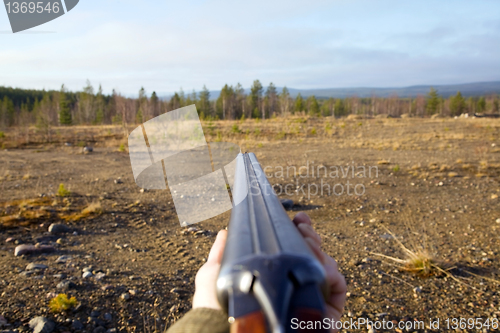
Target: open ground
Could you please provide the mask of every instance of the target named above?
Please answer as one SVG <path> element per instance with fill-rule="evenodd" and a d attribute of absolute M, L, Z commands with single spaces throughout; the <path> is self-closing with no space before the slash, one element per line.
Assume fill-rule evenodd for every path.
<path fill-rule="evenodd" d="M 348 297 L 344 319 L 357 318 L 408 322 L 458 318 L 500 320 L 500 253 L 498 241 L 500 234 L 500 120 L 463 118 L 349 119 L 293 117 L 263 120 L 223 121 L 205 121 L 202 125 L 208 142 L 227 141 L 239 144 L 243 151 L 255 152 L 280 197 L 294 200 L 290 216 L 302 210 L 308 213 L 322 238 L 324 251 L 336 259 L 348 283 Z M 4 149 L 0 153 L 0 311 L 10 330 L 28 331 L 28 321 L 37 316 L 46 316 L 56 323 L 56 331 L 103 332 L 110 329 L 122 332 L 144 332 L 163 331 L 190 309 L 195 273 L 204 262 L 217 231 L 228 225 L 229 212 L 195 225 L 190 229 L 180 227 L 169 191 L 142 191 L 134 182 L 126 145 L 126 135 L 132 128 L 106 126 L 82 127 L 55 127 L 49 144 L 32 134 L 31 144 L 22 144 L 23 132 L 12 129 L 0 141 Z M 49 301 L 61 292 L 76 297 L 78 305 L 69 310 L 57 313 L 49 308 Z M 54 252 L 14 256 L 14 249 L 21 244 L 37 244 L 54 247 Z M 47 230 L 52 223 L 60 223 L 70 227 L 56 234 Z M 42 264 L 47 268 L 27 269 L 30 263 Z M 83 153 L 82 146 L 93 146 L 93 153 Z M 423 262 L 411 261 L 413 253 Z M 411 331 L 433 331 L 428 327 Z"/>

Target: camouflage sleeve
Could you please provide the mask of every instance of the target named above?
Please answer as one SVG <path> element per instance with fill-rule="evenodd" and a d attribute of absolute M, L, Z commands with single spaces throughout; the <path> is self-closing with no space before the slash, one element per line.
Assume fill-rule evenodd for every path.
<path fill-rule="evenodd" d="M 197 309 L 192 309 L 184 315 L 181 319 L 176 322 L 168 329 L 166 333 L 229 333 L 229 324 L 227 318 L 227 314 L 220 310 L 205 308 L 195 308 Z"/>

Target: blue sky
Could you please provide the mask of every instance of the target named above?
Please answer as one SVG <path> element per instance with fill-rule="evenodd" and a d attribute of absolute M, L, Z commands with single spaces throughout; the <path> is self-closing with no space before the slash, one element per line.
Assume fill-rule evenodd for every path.
<path fill-rule="evenodd" d="M 154 90 L 160 93 L 173 92 L 182 87 L 184 91 L 199 90 L 205 85 L 212 90 L 218 90 L 226 83 L 249 87 L 255 78 L 266 85 L 272 82 L 276 85 L 298 88 L 373 87 L 397 87 L 422 84 L 451 84 L 500 80 L 500 0 L 406 1 L 396 0 L 290 1 L 274 0 L 245 2 L 224 0 L 183 1 L 82 0 L 72 11 L 53 21 L 23 33 L 11 34 L 6 11 L 0 8 L 0 85 L 28 88 L 58 89 L 63 82 L 71 90 L 81 90 L 88 78 L 94 86 L 101 84 L 108 94 L 113 89 L 128 95 L 135 95 L 142 85 L 149 94 Z"/>

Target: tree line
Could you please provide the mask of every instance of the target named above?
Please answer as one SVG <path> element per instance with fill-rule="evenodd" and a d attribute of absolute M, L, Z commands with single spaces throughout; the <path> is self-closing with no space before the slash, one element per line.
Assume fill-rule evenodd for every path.
<path fill-rule="evenodd" d="M 396 117 L 403 115 L 422 117 L 438 114 L 445 116 L 457 116 L 463 113 L 499 113 L 499 96 L 495 95 L 464 98 L 460 92 L 448 98 L 441 97 L 436 89 L 431 88 L 427 95 L 421 95 L 414 98 L 400 98 L 396 96 L 385 98 L 376 97 L 360 98 L 353 96 L 346 98 L 316 98 L 315 96 L 303 97 L 299 94 L 293 98 L 286 86 L 279 91 L 272 82 L 265 88 L 259 80 L 255 80 L 247 94 L 240 83 L 234 86 L 224 85 L 216 99 L 212 99 L 206 86 L 199 92 L 186 93 L 181 89 L 168 99 L 160 99 L 154 91 L 149 96 L 144 88 L 140 89 L 136 98 L 126 97 L 113 90 L 111 95 L 104 94 L 101 85 L 96 90 L 89 81 L 81 91 L 75 92 L 68 91 L 63 84 L 59 91 L 29 90 L 0 87 L 0 129 L 12 126 L 27 127 L 33 125 L 49 131 L 51 126 L 118 124 L 124 125 L 141 123 L 169 111 L 185 106 L 195 104 L 201 119 L 228 119 L 284 117 L 295 114 L 306 114 L 318 117 L 334 116 L 339 117 L 355 114 L 369 116 L 375 116 L 381 114 Z"/>

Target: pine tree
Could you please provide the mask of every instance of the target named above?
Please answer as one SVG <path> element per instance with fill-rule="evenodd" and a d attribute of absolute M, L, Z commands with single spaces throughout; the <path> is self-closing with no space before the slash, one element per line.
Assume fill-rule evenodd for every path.
<path fill-rule="evenodd" d="M 427 103 L 426 110 L 429 115 L 433 115 L 437 113 L 439 105 L 439 97 L 436 90 L 435 89 L 431 87 L 430 91 L 427 97 Z"/>
<path fill-rule="evenodd" d="M 486 109 L 486 102 L 484 97 L 482 96 L 481 96 L 478 101 L 477 104 L 477 112 L 481 113 L 485 111 Z"/>
<path fill-rule="evenodd" d="M 298 93 L 298 94 L 295 101 L 294 110 L 296 112 L 301 112 L 305 109 L 304 106 L 304 101 L 300 93 Z"/>
<path fill-rule="evenodd" d="M 263 89 L 263 87 L 259 80 L 254 80 L 251 90 L 250 96 L 251 98 L 251 110 L 253 110 L 253 117 L 256 118 L 260 118 L 260 115 L 259 108 L 262 97 Z"/>
<path fill-rule="evenodd" d="M 308 98 L 308 110 L 310 115 L 313 116 L 319 116 L 320 114 L 320 110 L 318 102 L 314 95 L 313 95 Z"/>
<path fill-rule="evenodd" d="M 456 96 L 451 97 L 450 100 L 450 111 L 452 116 L 457 116 L 463 113 L 465 113 L 464 112 L 466 108 L 466 104 L 465 100 L 462 96 L 462 94 L 458 91 Z"/>
<path fill-rule="evenodd" d="M 71 125 L 72 123 L 72 119 L 71 112 L 70 108 L 68 104 L 66 92 L 64 85 L 62 85 L 59 96 L 59 121 L 60 125 Z"/>

